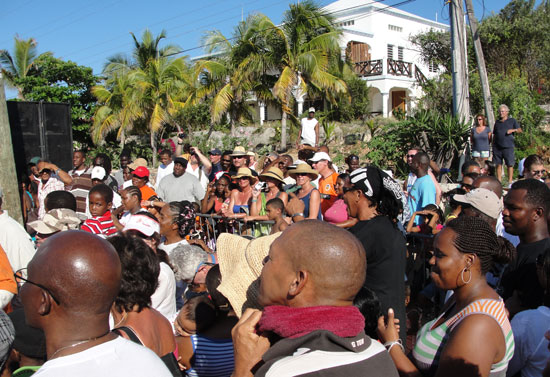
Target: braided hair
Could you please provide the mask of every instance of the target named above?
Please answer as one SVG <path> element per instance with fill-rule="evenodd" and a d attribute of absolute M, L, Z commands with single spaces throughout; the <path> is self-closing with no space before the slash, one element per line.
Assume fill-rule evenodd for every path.
<path fill-rule="evenodd" d="M 498 237 L 488 223 L 478 217 L 461 216 L 450 221 L 446 227 L 452 230 L 457 234 L 453 242 L 458 251 L 462 253 L 471 253 L 477 255 L 480 261 L 482 275 L 489 271 L 494 263 L 507 263 L 514 259 L 516 251 L 514 246 L 507 240 L 502 237 Z"/>
<path fill-rule="evenodd" d="M 195 223 L 196 212 L 193 206 L 193 204 L 188 201 L 182 201 L 178 202 L 174 201 L 169 203 L 170 210 L 173 216 L 173 223 L 177 224 L 178 228 L 178 232 L 179 236 L 183 238 L 189 234 L 194 229 Z"/>
<path fill-rule="evenodd" d="M 124 190 L 128 195 L 133 196 L 137 196 L 139 202 L 140 204 L 142 200 L 142 196 L 141 191 L 137 186 L 129 186 L 125 188 L 124 189 Z"/>

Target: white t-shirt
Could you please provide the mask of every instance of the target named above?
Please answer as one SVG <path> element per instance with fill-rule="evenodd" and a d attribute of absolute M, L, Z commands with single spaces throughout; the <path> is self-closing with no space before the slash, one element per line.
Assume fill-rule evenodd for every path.
<path fill-rule="evenodd" d="M 118 338 L 93 347 L 78 353 L 49 360 L 33 375 L 37 377 L 96 377 L 100 376 L 135 377 L 171 377 L 171 374 L 161 359 L 151 350 L 119 336 Z"/>
<path fill-rule="evenodd" d="M 187 169 L 186 167 L 186 172 L 195 176 L 199 181 L 204 190 L 206 191 L 208 183 L 209 183 L 208 175 L 205 171 L 204 167 L 198 167 L 195 169 L 193 169 L 191 164 L 188 164 Z"/>
<path fill-rule="evenodd" d="M 0 213 L 0 244 L 5 252 L 12 268 L 15 273 L 18 270 L 26 267 L 35 254 L 35 247 L 30 236 L 20 224 L 9 216 L 7 211 L 5 209 L 1 215 Z"/>
<path fill-rule="evenodd" d="M 166 252 L 168 256 L 170 256 L 174 249 L 180 245 L 189 245 L 188 241 L 184 239 L 181 239 L 183 240 L 170 244 L 166 245 L 164 242 L 159 245 L 158 248 Z"/>
<path fill-rule="evenodd" d="M 318 122 L 315 118 L 310 119 L 306 118 L 302 118 L 301 123 L 301 144 L 308 144 L 312 146 L 316 146 L 316 138 L 315 127 Z"/>
<path fill-rule="evenodd" d="M 172 161 L 167 165 L 160 164 L 157 170 L 157 174 L 154 187 L 155 191 L 156 191 L 160 182 L 162 178 L 173 173 L 173 169 L 174 165 L 173 161 Z"/>
<path fill-rule="evenodd" d="M 158 286 L 151 298 L 152 303 L 151 307 L 155 309 L 165 316 L 171 323 L 175 319 L 176 311 L 176 289 L 174 273 L 168 264 L 160 261 L 160 271 L 158 279 Z"/>

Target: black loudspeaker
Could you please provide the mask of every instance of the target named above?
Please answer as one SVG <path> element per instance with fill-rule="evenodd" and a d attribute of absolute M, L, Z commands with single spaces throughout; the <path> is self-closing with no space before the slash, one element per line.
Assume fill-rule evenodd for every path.
<path fill-rule="evenodd" d="M 65 171 L 72 169 L 72 157 L 73 147 L 70 105 L 62 103 L 30 102 L 7 101 L 8 114 L 10 125 L 14 154 L 18 176 L 25 173 L 27 169 L 27 164 L 31 158 L 38 156 L 55 164 Z"/>

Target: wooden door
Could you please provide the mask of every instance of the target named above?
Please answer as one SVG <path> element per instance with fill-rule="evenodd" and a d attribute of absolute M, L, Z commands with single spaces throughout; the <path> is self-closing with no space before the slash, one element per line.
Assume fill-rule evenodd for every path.
<path fill-rule="evenodd" d="M 392 94 L 392 110 L 393 110 L 397 109 L 403 111 L 405 114 L 406 110 L 406 92 L 401 90 L 397 91 L 393 91 Z"/>

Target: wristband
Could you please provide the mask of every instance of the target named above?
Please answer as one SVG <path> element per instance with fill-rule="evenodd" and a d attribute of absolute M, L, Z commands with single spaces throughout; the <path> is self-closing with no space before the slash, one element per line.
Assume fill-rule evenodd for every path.
<path fill-rule="evenodd" d="M 384 348 L 385 346 L 388 352 L 388 354 L 395 345 L 399 345 L 403 352 L 404 354 L 405 352 L 404 347 L 402 343 L 401 339 L 398 339 L 394 341 L 389 341 L 385 343 L 384 344 Z"/>
<path fill-rule="evenodd" d="M 59 170 L 59 167 L 56 171 L 55 169 L 55 174 L 58 175 L 59 175 L 60 168 Z"/>
<path fill-rule="evenodd" d="M 252 203 L 256 203 L 257 201 L 257 199 L 252 199 L 251 201 Z"/>
<path fill-rule="evenodd" d="M 296 213 L 291 216 L 293 218 L 297 216 L 300 216 L 305 217 L 304 214 L 305 213 L 298 212 L 300 213 Z"/>

